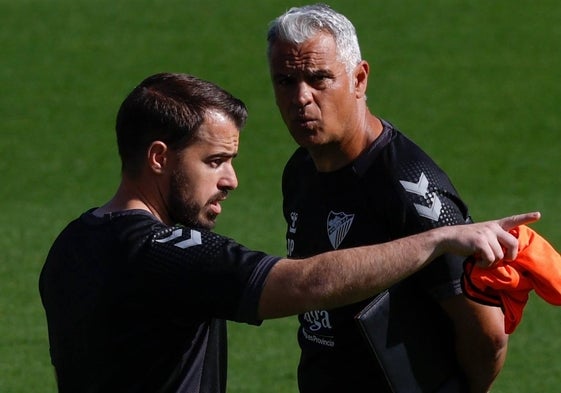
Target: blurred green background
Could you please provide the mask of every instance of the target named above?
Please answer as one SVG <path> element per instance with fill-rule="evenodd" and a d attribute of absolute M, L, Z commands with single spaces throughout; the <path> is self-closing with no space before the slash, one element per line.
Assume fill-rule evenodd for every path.
<path fill-rule="evenodd" d="M 284 227 L 281 213 L 280 176 L 283 165 L 294 148 L 276 110 L 268 77 L 265 51 L 267 22 L 290 7 L 306 3 L 285 1 L 151 0 L 125 1 L 105 0 L 0 0 L 0 172 L 1 176 L 0 265 L 0 392 L 56 392 L 49 358 L 46 325 L 37 290 L 38 275 L 51 242 L 66 223 L 86 209 L 110 199 L 120 177 L 113 127 L 117 108 L 127 93 L 146 76 L 160 71 L 187 72 L 217 83 L 247 102 L 251 115 L 241 138 L 240 156 L 236 160 L 240 185 L 225 205 L 216 230 L 252 247 L 284 256 Z M 529 210 L 541 210 L 544 218 L 533 227 L 561 249 L 560 111 L 561 93 L 561 2 L 554 0 L 471 0 L 383 1 L 335 0 L 328 3 L 354 21 L 364 56 L 372 65 L 368 93 L 371 111 L 391 121 L 423 147 L 449 174 L 477 221 Z M 298 356 L 294 318 L 267 321 L 261 328 L 230 324 L 229 392 L 296 392 L 295 372 Z M 509 356 L 493 393 L 558 392 L 561 381 L 561 310 L 532 295 L 521 324 L 511 337 Z"/>

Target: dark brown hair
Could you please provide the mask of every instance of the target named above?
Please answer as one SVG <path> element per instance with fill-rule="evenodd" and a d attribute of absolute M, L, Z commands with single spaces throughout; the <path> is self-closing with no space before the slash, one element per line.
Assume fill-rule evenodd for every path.
<path fill-rule="evenodd" d="M 217 111 L 229 117 L 241 131 L 247 119 L 247 109 L 244 103 L 220 87 L 212 83 L 187 74 L 167 73 L 160 73 L 151 76 L 142 81 L 126 98 L 121 105 L 116 120 L 116 128 L 118 149 L 122 164 L 122 171 L 130 175 L 135 175 L 139 172 L 147 150 L 151 143 L 158 140 L 167 144 L 170 148 L 178 150 L 187 147 L 196 135 L 198 129 L 205 119 L 205 115 L 210 111 Z"/>

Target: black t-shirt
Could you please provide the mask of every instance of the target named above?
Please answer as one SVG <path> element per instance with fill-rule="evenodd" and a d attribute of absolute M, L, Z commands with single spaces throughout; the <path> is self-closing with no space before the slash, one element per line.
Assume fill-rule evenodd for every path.
<path fill-rule="evenodd" d="M 283 209 L 287 227 L 286 233 L 288 254 L 290 258 L 302 258 L 331 250 L 384 242 L 440 226 L 466 223 L 470 221 L 467 210 L 445 173 L 417 146 L 387 122 L 383 122 L 384 131 L 371 147 L 351 164 L 334 172 L 318 173 L 307 151 L 301 148 L 296 151 L 287 164 L 283 176 Z M 302 393 L 319 393 L 348 391 L 359 392 L 386 392 L 388 388 L 383 372 L 361 336 L 353 317 L 366 305 L 367 301 L 333 310 L 315 310 L 299 316 L 300 325 L 298 339 L 302 351 L 298 372 L 299 386 Z M 426 304 L 433 308 L 436 300 L 461 293 L 460 281 L 463 258 L 446 254 L 410 278 L 406 283 L 415 296 L 426 299 Z"/>
<path fill-rule="evenodd" d="M 89 211 L 68 225 L 53 244 L 40 276 L 40 292 L 47 317 L 52 362 L 56 369 L 60 392 L 185 392 L 216 393 L 225 392 L 226 360 L 226 320 L 259 324 L 257 313 L 258 302 L 266 275 L 279 258 L 246 249 L 232 240 L 205 230 L 165 225 L 147 212 L 138 209 L 96 217 Z"/>

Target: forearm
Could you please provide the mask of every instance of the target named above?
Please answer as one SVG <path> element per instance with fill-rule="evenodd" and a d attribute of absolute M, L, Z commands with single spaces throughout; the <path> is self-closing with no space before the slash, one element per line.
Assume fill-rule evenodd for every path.
<path fill-rule="evenodd" d="M 462 255 L 477 255 L 479 263 L 487 266 L 502 258 L 514 259 L 518 248 L 517 239 L 506 231 L 512 228 L 539 219 L 539 213 L 528 213 L 487 222 L 473 224 L 442 227 L 386 243 L 343 250 L 338 250 L 301 260 L 282 259 L 272 268 L 267 277 L 260 299 L 258 313 L 260 319 L 273 318 L 297 314 L 314 309 L 329 309 L 363 300 L 378 293 L 414 273 L 430 262 L 436 257 L 446 252 Z"/>
<path fill-rule="evenodd" d="M 458 295 L 441 303 L 445 311 L 453 321 L 456 339 L 456 352 L 459 363 L 468 380 L 470 393 L 483 393 L 489 391 L 493 382 L 503 367 L 507 352 L 508 336 L 504 331 L 504 315 L 500 308 L 482 305 L 474 302 L 462 295 Z"/>
<path fill-rule="evenodd" d="M 273 318 L 296 314 L 315 309 L 329 309 L 363 300 L 380 292 L 422 268 L 439 254 L 444 237 L 438 230 L 425 233 L 387 243 L 350 249 L 333 251 L 302 260 L 283 259 L 274 266 L 267 280 L 261 299 L 260 316 L 264 318 Z"/>
<path fill-rule="evenodd" d="M 458 355 L 459 361 L 468 381 L 470 393 L 484 393 L 489 392 L 493 383 L 502 369 L 506 358 L 507 350 L 507 342 L 500 348 L 496 348 L 491 345 L 485 349 L 463 346 L 458 347 Z"/>

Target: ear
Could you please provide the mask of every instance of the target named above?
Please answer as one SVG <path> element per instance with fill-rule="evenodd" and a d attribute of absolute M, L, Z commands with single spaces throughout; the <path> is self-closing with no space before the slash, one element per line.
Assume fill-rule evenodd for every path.
<path fill-rule="evenodd" d="M 354 88 L 355 94 L 357 98 L 363 98 L 366 94 L 367 86 L 369 71 L 369 64 L 363 60 L 356 67 L 354 71 Z"/>
<path fill-rule="evenodd" d="M 156 174 L 163 174 L 169 161 L 169 155 L 170 151 L 168 147 L 164 142 L 160 141 L 153 141 L 149 147 L 147 152 L 148 166 L 151 171 Z"/>

